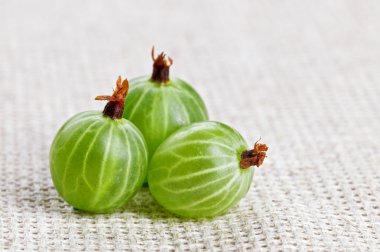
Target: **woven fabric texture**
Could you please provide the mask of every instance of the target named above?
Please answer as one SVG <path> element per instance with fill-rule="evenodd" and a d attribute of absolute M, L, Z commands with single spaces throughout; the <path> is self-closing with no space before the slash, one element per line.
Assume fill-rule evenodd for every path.
<path fill-rule="evenodd" d="M 380 1 L 363 0 L 307 1 L 300 0 L 280 1 L 177 1 L 173 0 L 159 1 L 17 1 L 0 1 L 0 251 L 156 251 L 253 251 L 380 251 Z M 92 216 L 75 211 L 59 197 L 51 181 L 48 157 L 50 145 L 58 129 L 70 116 L 85 110 L 102 109 L 105 103 L 93 101 L 96 95 L 109 94 L 118 75 L 130 78 L 151 73 L 150 49 L 153 44 L 159 50 L 166 50 L 175 61 L 170 73 L 189 81 L 204 99 L 212 120 L 224 122 L 239 130 L 251 145 L 260 137 L 269 146 L 268 157 L 261 169 L 257 169 L 251 189 L 238 205 L 223 216 L 208 220 L 191 221 L 180 219 L 167 212 L 156 203 L 147 189 L 142 189 L 125 208 L 113 214 Z"/>

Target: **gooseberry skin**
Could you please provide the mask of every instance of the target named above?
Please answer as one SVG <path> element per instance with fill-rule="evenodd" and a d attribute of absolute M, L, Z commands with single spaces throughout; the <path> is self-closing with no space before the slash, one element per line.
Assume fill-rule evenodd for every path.
<path fill-rule="evenodd" d="M 145 141 L 140 131 L 130 122 L 124 119 L 113 120 L 99 112 L 88 111 L 77 114 L 66 122 L 56 135 L 50 150 L 50 169 L 53 182 L 60 195 L 71 205 L 80 210 L 95 213 L 101 213 L 110 212 L 123 206 L 141 187 L 147 172 L 147 150 Z"/>
<path fill-rule="evenodd" d="M 131 85 L 127 99 L 125 100 L 125 104 L 123 117 L 133 122 L 140 130 L 144 136 L 148 146 L 149 156 L 152 156 L 157 147 L 171 134 L 183 126 L 196 122 L 204 121 L 208 120 L 208 114 L 205 104 L 197 92 L 186 82 L 172 76 L 169 81 L 163 84 L 155 82 L 148 76 L 134 79 L 130 81 Z"/>
<path fill-rule="evenodd" d="M 242 197 L 247 193 L 251 184 L 254 172 L 254 166 L 243 170 L 239 165 L 241 158 L 241 153 L 249 148 L 241 135 L 235 130 L 224 124 L 216 122 L 199 122 L 184 127 L 174 133 L 159 146 L 152 158 L 148 170 L 148 180 L 150 191 L 159 204 L 169 211 L 180 216 L 194 218 L 213 217 L 224 213 L 237 204 Z"/>

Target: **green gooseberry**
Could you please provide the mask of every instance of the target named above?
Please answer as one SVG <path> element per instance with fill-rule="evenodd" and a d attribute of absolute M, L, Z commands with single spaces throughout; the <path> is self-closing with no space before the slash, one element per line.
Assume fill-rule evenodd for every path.
<path fill-rule="evenodd" d="M 204 121 L 208 120 L 208 114 L 205 104 L 199 95 L 189 84 L 182 80 L 174 77 L 169 77 L 169 69 L 173 62 L 171 58 L 162 52 L 156 58 L 152 48 L 153 72 L 151 76 L 147 76 L 141 77 L 131 80 L 131 86 L 128 97 L 125 102 L 124 117 L 134 123 L 140 130 L 144 136 L 148 146 L 149 157 L 151 157 L 156 149 L 168 136 L 181 127 L 194 122 Z"/>
<path fill-rule="evenodd" d="M 264 144 L 255 143 L 254 149 L 250 150 L 242 136 L 235 130 L 222 123 L 209 121 L 194 123 L 184 127 L 174 133 L 163 142 L 157 149 L 151 160 L 148 170 L 148 180 L 150 191 L 159 204 L 169 211 L 180 216 L 194 218 L 213 217 L 224 213 L 237 204 L 250 188 L 254 172 L 253 166 L 259 167 L 264 161 L 268 147 Z"/>
<path fill-rule="evenodd" d="M 128 92 L 128 80 L 121 81 L 121 77 L 118 78 L 116 90 L 112 96 L 98 96 L 96 100 L 109 100 L 103 112 L 91 111 L 79 113 L 67 121 L 58 132 L 52 144 L 50 152 L 50 169 L 53 182 L 59 194 L 74 208 L 93 213 L 102 213 L 109 212 L 121 207 L 141 188 L 147 173 L 148 155 L 145 141 L 141 133 L 135 125 L 122 117 L 125 96 Z"/>

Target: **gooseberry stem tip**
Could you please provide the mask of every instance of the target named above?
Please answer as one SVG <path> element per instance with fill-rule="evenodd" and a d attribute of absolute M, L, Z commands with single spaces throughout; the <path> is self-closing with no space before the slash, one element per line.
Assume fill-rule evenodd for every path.
<path fill-rule="evenodd" d="M 151 52 L 151 56 L 154 63 L 153 64 L 153 70 L 151 78 L 151 80 L 157 83 L 166 83 L 170 80 L 169 76 L 170 70 L 170 68 L 173 63 L 173 59 L 166 54 L 167 53 L 161 52 L 159 55 L 155 56 L 155 48 L 153 45 Z"/>
<path fill-rule="evenodd" d="M 121 119 L 123 115 L 125 97 L 127 96 L 129 88 L 129 83 L 127 79 L 122 80 L 121 76 L 119 76 L 116 82 L 116 87 L 114 91 L 112 96 L 104 95 L 98 96 L 94 99 L 97 100 L 104 100 L 108 101 L 103 111 L 104 116 L 108 116 L 112 119 Z"/>
<path fill-rule="evenodd" d="M 240 166 L 242 169 L 246 169 L 252 166 L 256 166 L 258 167 L 262 165 L 265 158 L 267 157 L 266 152 L 268 149 L 267 145 L 258 142 L 262 139 L 261 138 L 255 142 L 254 147 L 252 150 L 247 150 L 242 152 L 241 157 Z"/>

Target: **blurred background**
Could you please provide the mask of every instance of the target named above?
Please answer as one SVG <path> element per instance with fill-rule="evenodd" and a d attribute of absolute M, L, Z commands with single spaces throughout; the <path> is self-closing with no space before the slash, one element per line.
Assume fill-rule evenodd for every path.
<path fill-rule="evenodd" d="M 314 115 L 317 123 L 317 118 L 329 116 L 329 124 L 337 120 L 336 111 L 349 109 L 359 109 L 367 99 L 362 95 L 375 95 L 372 85 L 379 73 L 378 13 L 380 9 L 376 1 L 366 1 L 360 4 L 355 1 L 314 2 L 290 1 L 281 4 L 276 1 L 181 1 L 110 1 L 106 3 L 99 1 L 2 1 L 0 5 L 1 17 L 0 23 L 1 35 L 0 41 L 2 90 L 3 98 L 17 103 L 20 110 L 28 106 L 40 106 L 29 119 L 34 120 L 51 110 L 60 113 L 50 122 L 57 126 L 70 115 L 82 110 L 102 108 L 103 104 L 93 101 L 94 96 L 110 92 L 118 74 L 131 78 L 151 74 L 150 48 L 155 45 L 157 51 L 163 50 L 175 59 L 171 73 L 186 80 L 194 86 L 206 100 L 212 118 L 233 123 L 242 130 L 248 126 L 252 127 L 246 134 L 256 138 L 265 128 L 257 118 L 251 126 L 251 117 L 262 117 L 273 121 L 272 127 L 283 130 L 290 125 L 278 125 L 278 120 L 288 116 L 295 117 L 292 123 L 301 123 L 304 115 Z M 336 99 L 349 101 L 355 98 L 355 108 L 345 108 L 336 103 Z M 331 114 L 319 113 L 321 107 L 331 107 Z M 275 138 L 276 130 L 267 135 Z M 310 100 L 307 95 L 320 98 Z M 346 120 L 352 119 L 348 112 Z M 41 106 L 49 98 L 49 103 Z"/>
<path fill-rule="evenodd" d="M 152 1 L 46 1 L 0 1 L 0 167 L 0 249 L 53 250 L 166 250 L 251 250 L 255 249 L 290 250 L 380 250 L 380 178 L 379 167 L 380 133 L 380 2 L 375 0 L 304 1 L 300 0 L 280 1 L 176 1 L 172 0 Z M 164 50 L 175 60 L 170 73 L 191 83 L 205 100 L 211 119 L 224 122 L 239 130 L 251 145 L 260 137 L 270 148 L 265 168 L 257 170 L 254 185 L 239 206 L 226 215 L 210 221 L 186 222 L 167 216 L 150 196 L 145 189 L 127 206 L 127 210 L 111 216 L 80 216 L 58 197 L 50 179 L 48 154 L 51 142 L 59 127 L 71 116 L 81 111 L 94 109 L 102 110 L 104 103 L 94 101 L 94 96 L 110 93 L 119 74 L 130 79 L 150 74 L 152 66 L 150 51 L 153 44 L 158 52 Z"/>

